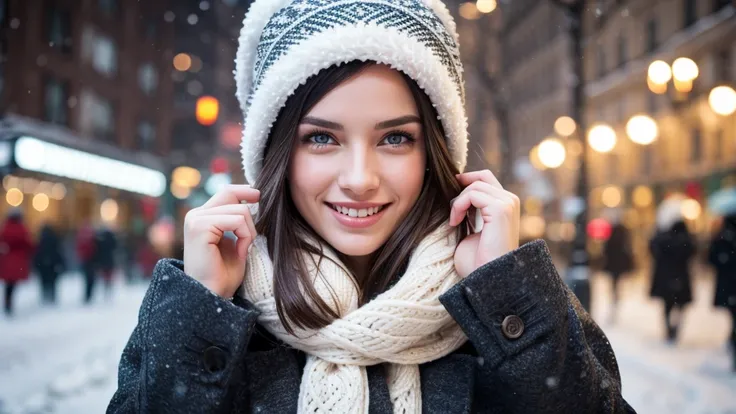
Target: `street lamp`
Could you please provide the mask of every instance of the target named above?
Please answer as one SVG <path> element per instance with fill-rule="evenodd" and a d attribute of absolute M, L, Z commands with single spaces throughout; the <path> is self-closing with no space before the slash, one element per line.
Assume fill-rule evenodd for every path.
<path fill-rule="evenodd" d="M 719 115 L 728 116 L 736 112 L 736 92 L 731 86 L 717 86 L 711 90 L 708 100 L 710 106 L 713 111 Z"/>
<path fill-rule="evenodd" d="M 593 126 L 588 133 L 588 142 L 592 149 L 600 153 L 607 153 L 613 150 L 616 144 L 617 139 L 616 134 L 612 127 L 606 124 L 599 123 Z"/>
<path fill-rule="evenodd" d="M 565 275 L 565 282 L 578 298 L 585 309 L 590 311 L 589 255 L 587 249 L 588 192 L 587 156 L 585 133 L 587 129 L 585 123 L 585 94 L 583 58 L 583 40 L 582 25 L 586 2 L 582 0 L 552 0 L 552 2 L 562 8 L 566 14 L 567 30 L 570 41 L 569 57 L 572 71 L 570 116 L 576 125 L 575 131 L 568 140 L 580 142 L 580 151 L 575 204 L 581 206 L 575 218 L 575 235 L 572 245 L 571 253 L 567 271 Z"/>
<path fill-rule="evenodd" d="M 657 139 L 658 133 L 658 127 L 654 119 L 647 115 L 641 114 L 630 117 L 626 125 L 626 133 L 632 142 L 642 145 L 648 145 L 652 143 Z"/>
<path fill-rule="evenodd" d="M 545 167 L 553 169 L 559 167 L 564 163 L 566 156 L 566 152 L 564 144 L 558 139 L 550 136 L 540 143 L 537 148 L 537 155 L 540 161 Z"/>
<path fill-rule="evenodd" d="M 672 71 L 675 89 L 679 92 L 686 93 L 692 91 L 693 81 L 699 76 L 699 70 L 697 64 L 692 59 L 681 57 L 675 60 L 672 65 Z"/>

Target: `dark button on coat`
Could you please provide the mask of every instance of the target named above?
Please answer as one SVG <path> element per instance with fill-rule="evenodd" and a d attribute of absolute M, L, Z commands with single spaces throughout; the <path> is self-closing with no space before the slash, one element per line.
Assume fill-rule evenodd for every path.
<path fill-rule="evenodd" d="M 470 339 L 464 346 L 448 356 L 420 365 L 423 413 L 630 413 L 635 411 L 622 399 L 619 372 L 614 354 L 605 336 L 558 276 L 544 242 L 537 240 L 481 267 L 442 296 L 441 302 Z M 152 282 L 140 310 L 139 321 L 123 353 L 119 367 L 118 389 L 108 407 L 107 413 L 295 413 L 305 355 L 279 342 L 257 323 L 258 311 L 245 300 L 237 299 L 232 303 L 215 295 L 183 272 L 181 261 L 163 260 L 157 265 Z M 384 364 L 367 367 L 370 413 L 392 413 Z M 229 355 L 222 370 L 207 370 L 202 361 L 202 352 L 213 346 L 226 350 Z M 523 322 L 523 333 L 515 340 L 503 334 L 503 319 L 513 314 Z M 522 326 L 516 321 L 506 327 L 516 335 Z"/>

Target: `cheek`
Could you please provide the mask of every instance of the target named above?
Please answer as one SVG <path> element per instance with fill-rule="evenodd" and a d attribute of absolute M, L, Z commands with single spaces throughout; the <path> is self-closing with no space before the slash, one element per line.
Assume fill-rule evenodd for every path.
<path fill-rule="evenodd" d="M 308 204 L 309 200 L 314 200 L 316 196 L 324 192 L 329 186 L 330 181 L 328 172 L 326 171 L 324 162 L 320 162 L 319 158 L 305 154 L 300 151 L 296 151 L 291 159 L 288 177 L 290 186 L 291 195 L 298 209 L 303 216 L 306 215 L 304 209 L 309 208 Z"/>
<path fill-rule="evenodd" d="M 413 205 L 420 193 L 424 180 L 426 169 L 425 157 L 423 151 L 402 160 L 397 160 L 389 165 L 383 167 L 385 183 L 389 184 L 393 191 L 402 198 L 410 205 Z"/>

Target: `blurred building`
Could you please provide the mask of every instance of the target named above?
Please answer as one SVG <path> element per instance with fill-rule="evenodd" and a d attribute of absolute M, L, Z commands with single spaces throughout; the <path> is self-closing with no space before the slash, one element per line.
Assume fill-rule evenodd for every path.
<path fill-rule="evenodd" d="M 514 0 L 501 2 L 500 12 L 502 21 L 502 72 L 508 124 L 508 151 L 506 157 L 511 173 L 508 187 L 518 194 L 524 202 L 522 225 L 522 238 L 535 238 L 547 235 L 553 241 L 571 237 L 572 233 L 562 234 L 560 221 L 572 219 L 565 216 L 561 208 L 563 200 L 573 192 L 578 160 L 574 153 L 570 154 L 561 167 L 553 170 L 544 170 L 539 163 L 530 157 L 533 148 L 546 138 L 556 135 L 556 122 L 560 117 L 571 116 L 571 88 L 573 79 L 570 55 L 570 41 L 567 30 L 567 20 L 562 9 L 553 1 Z"/>
<path fill-rule="evenodd" d="M 1 0 L 0 5 L 0 102 L 2 144 L 1 157 L 4 178 L 0 211 L 16 206 L 24 211 L 33 226 L 49 220 L 62 227 L 74 227 L 82 221 L 106 220 L 123 225 L 151 210 L 151 205 L 165 190 L 165 156 L 169 151 L 173 117 L 170 55 L 174 39 L 173 26 L 163 19 L 168 1 L 138 2 L 115 0 Z"/>
<path fill-rule="evenodd" d="M 235 95 L 234 66 L 239 34 L 246 11 L 251 1 L 245 0 L 207 0 L 201 1 L 175 2 L 164 17 L 173 24 L 175 33 L 174 52 L 169 62 L 174 71 L 172 75 L 174 91 L 174 110 L 173 133 L 170 158 L 173 169 L 182 165 L 187 171 L 191 168 L 197 171 L 195 178 L 190 174 L 174 174 L 170 190 L 177 199 L 175 214 L 180 220 L 189 208 L 201 205 L 220 185 L 232 182 L 244 182 L 239 148 L 242 134 L 242 114 Z"/>
<path fill-rule="evenodd" d="M 736 184 L 736 115 L 720 116 L 709 105 L 709 93 L 716 85 L 736 86 L 736 19 L 734 6 L 730 0 L 631 0 L 627 1 L 604 1 L 588 9 L 585 18 L 585 70 L 588 126 L 603 123 L 612 127 L 616 134 L 616 142 L 610 150 L 589 152 L 590 200 L 594 215 L 605 215 L 607 209 L 615 208 L 638 236 L 639 251 L 646 251 L 645 240 L 652 234 L 655 206 L 669 193 L 682 193 L 696 200 L 689 212 L 694 230 L 704 232 L 708 228 L 707 195 L 722 186 Z M 658 84 L 648 76 L 650 64 L 657 59 L 664 62 L 654 73 L 655 78 L 669 75 L 669 82 Z M 627 134 L 627 125 L 634 115 L 646 115 L 645 122 L 631 125 Z M 658 132 L 653 143 L 643 145 L 632 141 L 647 142 L 652 127 Z M 677 58 L 689 58 L 695 64 L 673 65 Z"/>

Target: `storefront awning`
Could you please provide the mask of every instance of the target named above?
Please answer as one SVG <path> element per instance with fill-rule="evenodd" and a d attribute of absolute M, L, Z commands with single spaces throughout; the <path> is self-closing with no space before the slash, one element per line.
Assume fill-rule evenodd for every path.
<path fill-rule="evenodd" d="M 91 183 L 159 198 L 166 190 L 166 177 L 163 171 L 163 163 L 146 154 L 134 154 L 119 148 L 102 143 L 90 143 L 58 127 L 32 120 L 15 117 L 4 121 L 0 130 L 7 143 L 4 151 L 10 157 L 5 157 L 7 162 L 14 162 L 17 167 L 27 170 Z"/>

